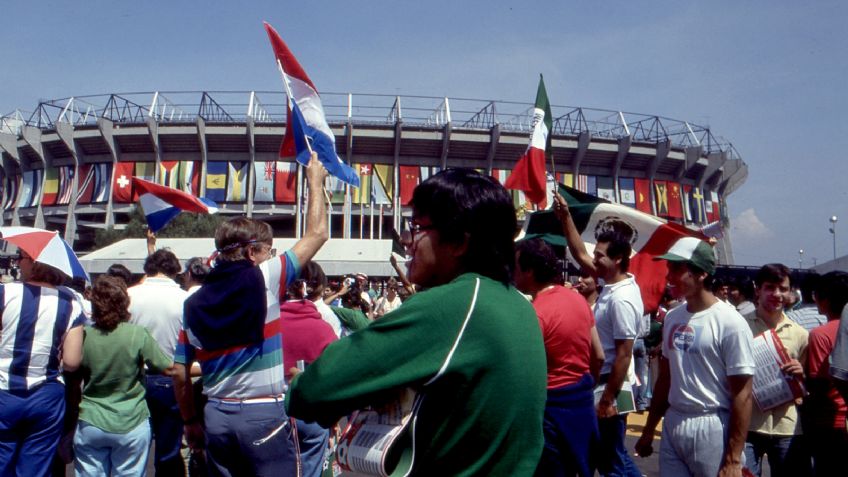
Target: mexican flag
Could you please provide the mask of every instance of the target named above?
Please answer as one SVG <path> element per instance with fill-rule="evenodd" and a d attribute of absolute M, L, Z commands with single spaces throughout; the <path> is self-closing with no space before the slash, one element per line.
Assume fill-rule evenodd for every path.
<path fill-rule="evenodd" d="M 504 184 L 506 188 L 524 191 L 526 198 L 543 209 L 546 204 L 546 176 L 545 163 L 546 151 L 550 151 L 550 133 L 552 129 L 552 113 L 543 80 L 541 74 L 535 103 L 532 132 L 527 150 L 517 163 L 513 171 Z"/>
<path fill-rule="evenodd" d="M 653 258 L 666 253 L 679 238 L 690 236 L 705 240 L 705 236 L 698 232 L 629 207 L 612 203 L 584 193 L 572 188 L 560 185 L 559 192 L 567 201 L 573 220 L 591 255 L 598 234 L 612 227 L 620 227 L 624 222 L 626 230 L 632 231 L 631 243 L 633 250 L 629 270 L 635 277 L 640 288 L 646 314 L 656 310 L 665 288 L 667 268 L 665 261 L 654 261 Z M 521 238 L 540 237 L 553 244 L 562 246 L 566 245 L 561 226 L 552 209 L 532 213 L 525 222 Z"/>

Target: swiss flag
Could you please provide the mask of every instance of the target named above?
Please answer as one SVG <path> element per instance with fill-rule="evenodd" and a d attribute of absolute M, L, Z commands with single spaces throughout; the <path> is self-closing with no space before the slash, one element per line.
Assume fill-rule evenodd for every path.
<path fill-rule="evenodd" d="M 114 180 L 112 189 L 113 191 L 113 201 L 117 203 L 133 203 L 133 194 L 132 179 L 134 174 L 135 162 L 117 162 L 115 168 Z"/>

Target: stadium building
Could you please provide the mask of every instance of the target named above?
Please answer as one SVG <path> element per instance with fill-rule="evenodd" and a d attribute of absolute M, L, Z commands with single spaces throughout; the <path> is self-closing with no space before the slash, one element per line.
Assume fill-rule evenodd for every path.
<path fill-rule="evenodd" d="M 94 229 L 123 226 L 135 206 L 131 177 L 144 178 L 214 200 L 224 214 L 244 214 L 271 222 L 278 237 L 297 238 L 302 228 L 302 171 L 292 162 L 279 159 L 278 153 L 285 127 L 285 95 L 279 92 L 153 92 L 74 97 L 40 102 L 32 114 L 19 112 L 0 118 L 0 151 L 2 158 L 2 223 L 60 229 L 68 241 L 82 248 L 92 243 Z M 527 103 L 450 98 L 324 93 L 322 97 L 329 124 L 335 134 L 338 156 L 358 171 L 363 187 L 350 189 L 331 179 L 331 239 L 388 239 L 411 213 L 408 205 L 414 185 L 442 168 L 459 166 L 480 169 L 503 182 L 527 147 L 534 105 Z M 546 165 L 558 181 L 595 195 L 697 228 L 716 221 L 727 221 L 726 198 L 745 182 L 748 168 L 730 143 L 714 135 L 708 127 L 654 115 L 553 105 L 553 165 Z M 717 247 L 721 263 L 734 263 L 727 231 Z M 519 214 L 528 208 L 521 193 L 514 193 Z"/>

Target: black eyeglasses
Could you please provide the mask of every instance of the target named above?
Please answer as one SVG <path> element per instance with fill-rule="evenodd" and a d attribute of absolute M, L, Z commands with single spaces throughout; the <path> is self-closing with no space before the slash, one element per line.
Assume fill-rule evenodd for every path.
<path fill-rule="evenodd" d="M 413 236 L 419 234 L 417 233 L 424 232 L 429 230 L 433 230 L 436 228 L 433 224 L 425 225 L 415 222 L 410 222 L 410 231 Z"/>

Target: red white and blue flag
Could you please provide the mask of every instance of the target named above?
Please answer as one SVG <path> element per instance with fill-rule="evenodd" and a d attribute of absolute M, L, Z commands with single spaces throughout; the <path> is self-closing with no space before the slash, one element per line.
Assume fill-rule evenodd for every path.
<path fill-rule="evenodd" d="M 132 178 L 134 189 L 139 195 L 139 202 L 145 214 L 149 228 L 153 233 L 157 233 L 171 220 L 183 211 L 204 214 L 212 214 L 218 212 L 217 203 L 205 198 L 199 198 L 179 190 L 134 177 Z"/>
<path fill-rule="evenodd" d="M 307 165 L 312 150 L 316 152 L 320 161 L 331 175 L 355 187 L 360 187 L 359 178 L 355 171 L 338 157 L 335 147 L 335 138 L 327 123 L 320 97 L 314 85 L 295 57 L 271 25 L 266 22 L 264 25 L 275 54 L 283 79 L 289 99 L 287 111 L 286 131 L 280 150 L 280 157 L 287 158 L 295 156 L 298 163 Z"/>

